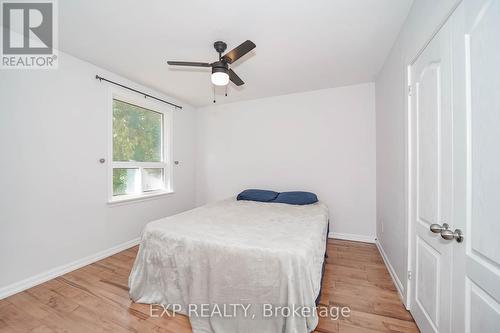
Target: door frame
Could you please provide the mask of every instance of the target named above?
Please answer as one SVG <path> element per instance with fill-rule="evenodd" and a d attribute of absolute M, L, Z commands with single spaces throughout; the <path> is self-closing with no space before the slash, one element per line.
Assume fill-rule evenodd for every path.
<path fill-rule="evenodd" d="M 413 237 L 414 239 L 412 216 L 413 216 L 412 207 L 412 192 L 414 188 L 411 175 L 414 164 L 412 160 L 412 128 L 413 124 L 411 115 L 413 111 L 412 108 L 412 94 L 411 90 L 412 74 L 412 69 L 415 63 L 427 47 L 432 41 L 460 5 L 463 0 L 458 0 L 451 9 L 441 21 L 431 35 L 417 52 L 406 65 L 406 80 L 404 88 L 406 92 L 405 129 L 405 163 L 406 167 L 405 178 L 405 183 L 406 189 L 405 197 L 406 235 L 407 233 L 406 243 L 407 257 L 406 255 L 408 273 L 406 278 L 405 293 L 403 296 L 403 302 L 407 310 L 411 311 L 411 284 L 410 280 L 414 278 L 415 274 L 415 267 L 412 261 L 413 249 Z"/>

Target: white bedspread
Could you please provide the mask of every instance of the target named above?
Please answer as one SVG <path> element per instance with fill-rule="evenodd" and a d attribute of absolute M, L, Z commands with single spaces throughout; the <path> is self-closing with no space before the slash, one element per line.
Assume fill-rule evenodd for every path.
<path fill-rule="evenodd" d="M 318 323 L 315 307 L 315 300 L 319 293 L 327 230 L 328 212 L 326 205 L 320 203 L 303 206 L 245 201 L 237 201 L 232 198 L 149 223 L 144 229 L 140 248 L 129 279 L 130 295 L 133 300 L 140 303 L 172 305 L 179 303 L 182 307 L 181 313 L 190 315 L 191 324 L 194 332 L 233 333 L 237 332 L 266 333 L 300 333 L 311 332 Z M 304 306 L 314 310 L 312 314 L 303 313 L 288 314 L 280 310 L 278 315 L 270 316 L 270 304 L 273 311 L 279 310 L 278 306 L 288 307 L 292 311 Z M 210 305 L 210 312 L 202 312 L 205 303 Z M 249 306 L 247 312 L 237 305 Z M 233 309 L 239 309 L 235 315 Z"/>

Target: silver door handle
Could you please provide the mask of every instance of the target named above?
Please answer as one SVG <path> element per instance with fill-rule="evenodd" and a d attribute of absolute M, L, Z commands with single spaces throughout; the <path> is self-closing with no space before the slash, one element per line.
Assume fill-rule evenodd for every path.
<path fill-rule="evenodd" d="M 430 231 L 434 233 L 440 233 L 445 230 L 449 229 L 449 225 L 447 223 L 443 223 L 443 225 L 435 224 L 431 224 L 430 227 Z"/>
<path fill-rule="evenodd" d="M 454 231 L 447 229 L 446 230 L 442 230 L 440 233 L 442 238 L 446 240 L 452 240 L 454 239 L 459 243 L 463 242 L 463 238 L 464 239 L 462 231 L 459 229 L 455 229 L 455 231 Z"/>

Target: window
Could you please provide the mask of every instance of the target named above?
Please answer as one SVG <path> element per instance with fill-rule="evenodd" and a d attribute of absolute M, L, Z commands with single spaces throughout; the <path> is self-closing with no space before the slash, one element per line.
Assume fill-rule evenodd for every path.
<path fill-rule="evenodd" d="M 149 100 L 134 99 L 129 96 L 113 95 L 112 102 L 112 124 L 111 153 L 112 158 L 111 171 L 112 179 L 110 201 L 113 202 L 148 197 L 172 192 L 170 163 L 171 159 L 169 155 L 171 150 L 170 128 L 171 124 L 168 107 L 159 105 Z"/>

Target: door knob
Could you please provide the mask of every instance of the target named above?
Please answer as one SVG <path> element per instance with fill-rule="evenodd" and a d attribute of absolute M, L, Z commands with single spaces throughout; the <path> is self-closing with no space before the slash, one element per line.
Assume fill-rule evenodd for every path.
<path fill-rule="evenodd" d="M 461 243 L 463 240 L 464 239 L 462 231 L 459 229 L 455 229 L 455 231 L 449 230 L 450 229 L 445 229 L 440 232 L 442 238 L 446 240 L 451 240 L 455 239 L 458 243 Z"/>
<path fill-rule="evenodd" d="M 441 233 L 443 231 L 448 229 L 449 227 L 450 226 L 446 223 L 443 223 L 443 225 L 435 224 L 431 224 L 430 227 L 430 231 L 434 233 Z"/>

